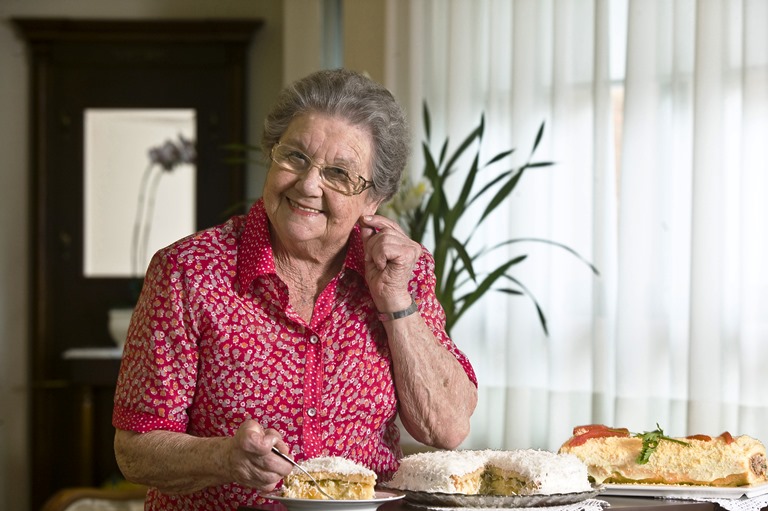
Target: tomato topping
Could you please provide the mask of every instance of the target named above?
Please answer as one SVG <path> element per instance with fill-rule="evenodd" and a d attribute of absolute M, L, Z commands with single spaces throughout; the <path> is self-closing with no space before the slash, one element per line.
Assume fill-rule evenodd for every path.
<path fill-rule="evenodd" d="M 686 437 L 686 439 L 698 440 L 705 441 L 711 441 L 712 439 L 710 436 L 701 434 L 697 434 L 695 435 L 691 435 Z"/>
<path fill-rule="evenodd" d="M 721 434 L 719 438 L 722 438 L 726 444 L 730 444 L 730 443 L 734 442 L 734 438 L 732 436 L 729 432 L 726 431 Z"/>
<path fill-rule="evenodd" d="M 597 430 L 605 431 L 620 432 L 624 432 L 629 433 L 628 428 L 611 428 L 603 424 L 592 424 L 588 425 L 577 426 L 573 430 L 573 435 L 576 436 L 589 432 Z"/>
<path fill-rule="evenodd" d="M 581 445 L 590 439 L 596 438 L 617 437 L 629 437 L 630 435 L 628 428 L 610 428 L 604 425 L 594 424 L 593 425 L 579 426 L 573 429 L 574 436 L 567 442 L 566 446 L 576 446 Z"/>
<path fill-rule="evenodd" d="M 594 429 L 603 429 L 608 428 L 604 425 L 600 424 L 592 424 L 588 425 L 584 425 L 573 427 L 573 435 L 576 436 L 585 433 Z"/>

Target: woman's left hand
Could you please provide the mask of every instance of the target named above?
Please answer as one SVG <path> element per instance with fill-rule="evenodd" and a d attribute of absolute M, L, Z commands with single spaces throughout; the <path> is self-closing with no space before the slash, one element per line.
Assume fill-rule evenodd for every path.
<path fill-rule="evenodd" d="M 419 313 L 400 320 L 383 322 L 391 355 L 398 400 L 399 416 L 406 430 L 419 442 L 443 449 L 455 449 L 468 435 L 471 416 L 477 402 L 477 389 L 455 357 L 441 344 Z M 409 238 L 395 221 L 377 215 L 363 217 L 359 220 L 365 252 L 365 275 L 372 297 L 379 312 L 396 312 L 407 308 L 413 303 L 408 288 L 416 264 L 422 253 L 421 245 Z"/>
<path fill-rule="evenodd" d="M 379 215 L 361 217 L 360 222 L 365 254 L 365 267 L 366 279 L 374 302 L 379 311 L 390 312 L 405 309 L 410 305 L 412 299 L 408 290 L 408 284 L 413 275 L 413 270 L 422 250 L 421 245 L 410 238 L 395 221 Z"/>

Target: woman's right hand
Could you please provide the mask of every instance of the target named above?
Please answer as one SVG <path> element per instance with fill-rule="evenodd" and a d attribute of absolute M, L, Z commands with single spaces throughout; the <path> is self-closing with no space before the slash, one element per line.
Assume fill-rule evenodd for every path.
<path fill-rule="evenodd" d="M 280 480 L 292 470 L 291 464 L 270 451 L 274 445 L 282 452 L 287 452 L 288 448 L 277 431 L 270 429 L 265 430 L 255 421 L 246 419 L 233 436 L 221 437 L 200 437 L 172 431 L 156 430 L 145 433 L 117 429 L 114 443 L 116 459 L 123 475 L 128 481 L 154 487 L 163 493 L 182 494 L 194 492 L 210 486 L 215 486 L 235 482 L 262 492 L 272 491 Z"/>
<path fill-rule="evenodd" d="M 292 465 L 275 454 L 271 450 L 274 445 L 283 453 L 288 453 L 288 448 L 277 431 L 272 429 L 263 429 L 259 423 L 249 419 L 240 426 L 232 440 L 232 445 L 229 455 L 228 463 L 233 481 L 241 485 L 254 488 L 261 492 L 268 492 L 274 490 L 279 481 L 292 471 Z"/>

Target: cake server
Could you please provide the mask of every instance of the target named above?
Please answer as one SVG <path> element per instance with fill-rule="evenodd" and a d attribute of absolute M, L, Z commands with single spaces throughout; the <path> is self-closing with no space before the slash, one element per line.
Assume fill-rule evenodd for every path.
<path fill-rule="evenodd" d="M 321 493 L 330 500 L 336 500 L 325 492 L 319 484 L 314 478 L 311 474 L 310 474 L 297 463 L 292 459 L 283 453 L 273 446 L 271 450 L 276 454 L 293 465 L 295 467 L 305 474 L 314 484 L 319 491 Z"/>

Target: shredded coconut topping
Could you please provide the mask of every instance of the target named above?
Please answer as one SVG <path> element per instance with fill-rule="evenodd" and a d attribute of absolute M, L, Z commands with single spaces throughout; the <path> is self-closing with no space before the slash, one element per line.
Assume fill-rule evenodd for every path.
<path fill-rule="evenodd" d="M 464 479 L 470 477 L 480 479 L 486 470 L 497 469 L 513 473 L 515 477 L 523 479 L 532 493 L 549 494 L 583 492 L 592 490 L 588 477 L 586 465 L 575 456 L 540 450 L 528 449 L 505 451 L 488 450 L 478 451 L 467 450 L 461 451 L 439 451 L 414 454 L 403 458 L 400 467 L 388 485 L 402 490 L 450 493 L 467 493 L 460 488 L 476 487 L 480 488 L 479 484 L 467 485 Z"/>
<path fill-rule="evenodd" d="M 390 483 L 393 487 L 405 490 L 433 492 L 458 493 L 459 491 L 452 476 L 462 477 L 484 468 L 486 461 L 486 456 L 480 451 L 436 451 L 415 454 L 402 458 L 400 467 Z"/>
<path fill-rule="evenodd" d="M 517 473 L 532 484 L 537 489 L 536 493 L 548 494 L 590 491 L 591 487 L 589 483 L 586 465 L 574 455 L 566 454 L 560 454 L 543 450 L 526 449 L 524 450 L 502 451 L 491 452 L 488 457 L 488 463 L 499 468 Z"/>
<path fill-rule="evenodd" d="M 327 472 L 345 475 L 358 474 L 369 476 L 375 476 L 374 472 L 362 465 L 342 457 L 332 456 L 319 457 L 306 460 L 300 463 L 301 467 L 310 473 L 315 472 Z M 294 467 L 293 472 L 300 473 L 298 469 Z"/>

